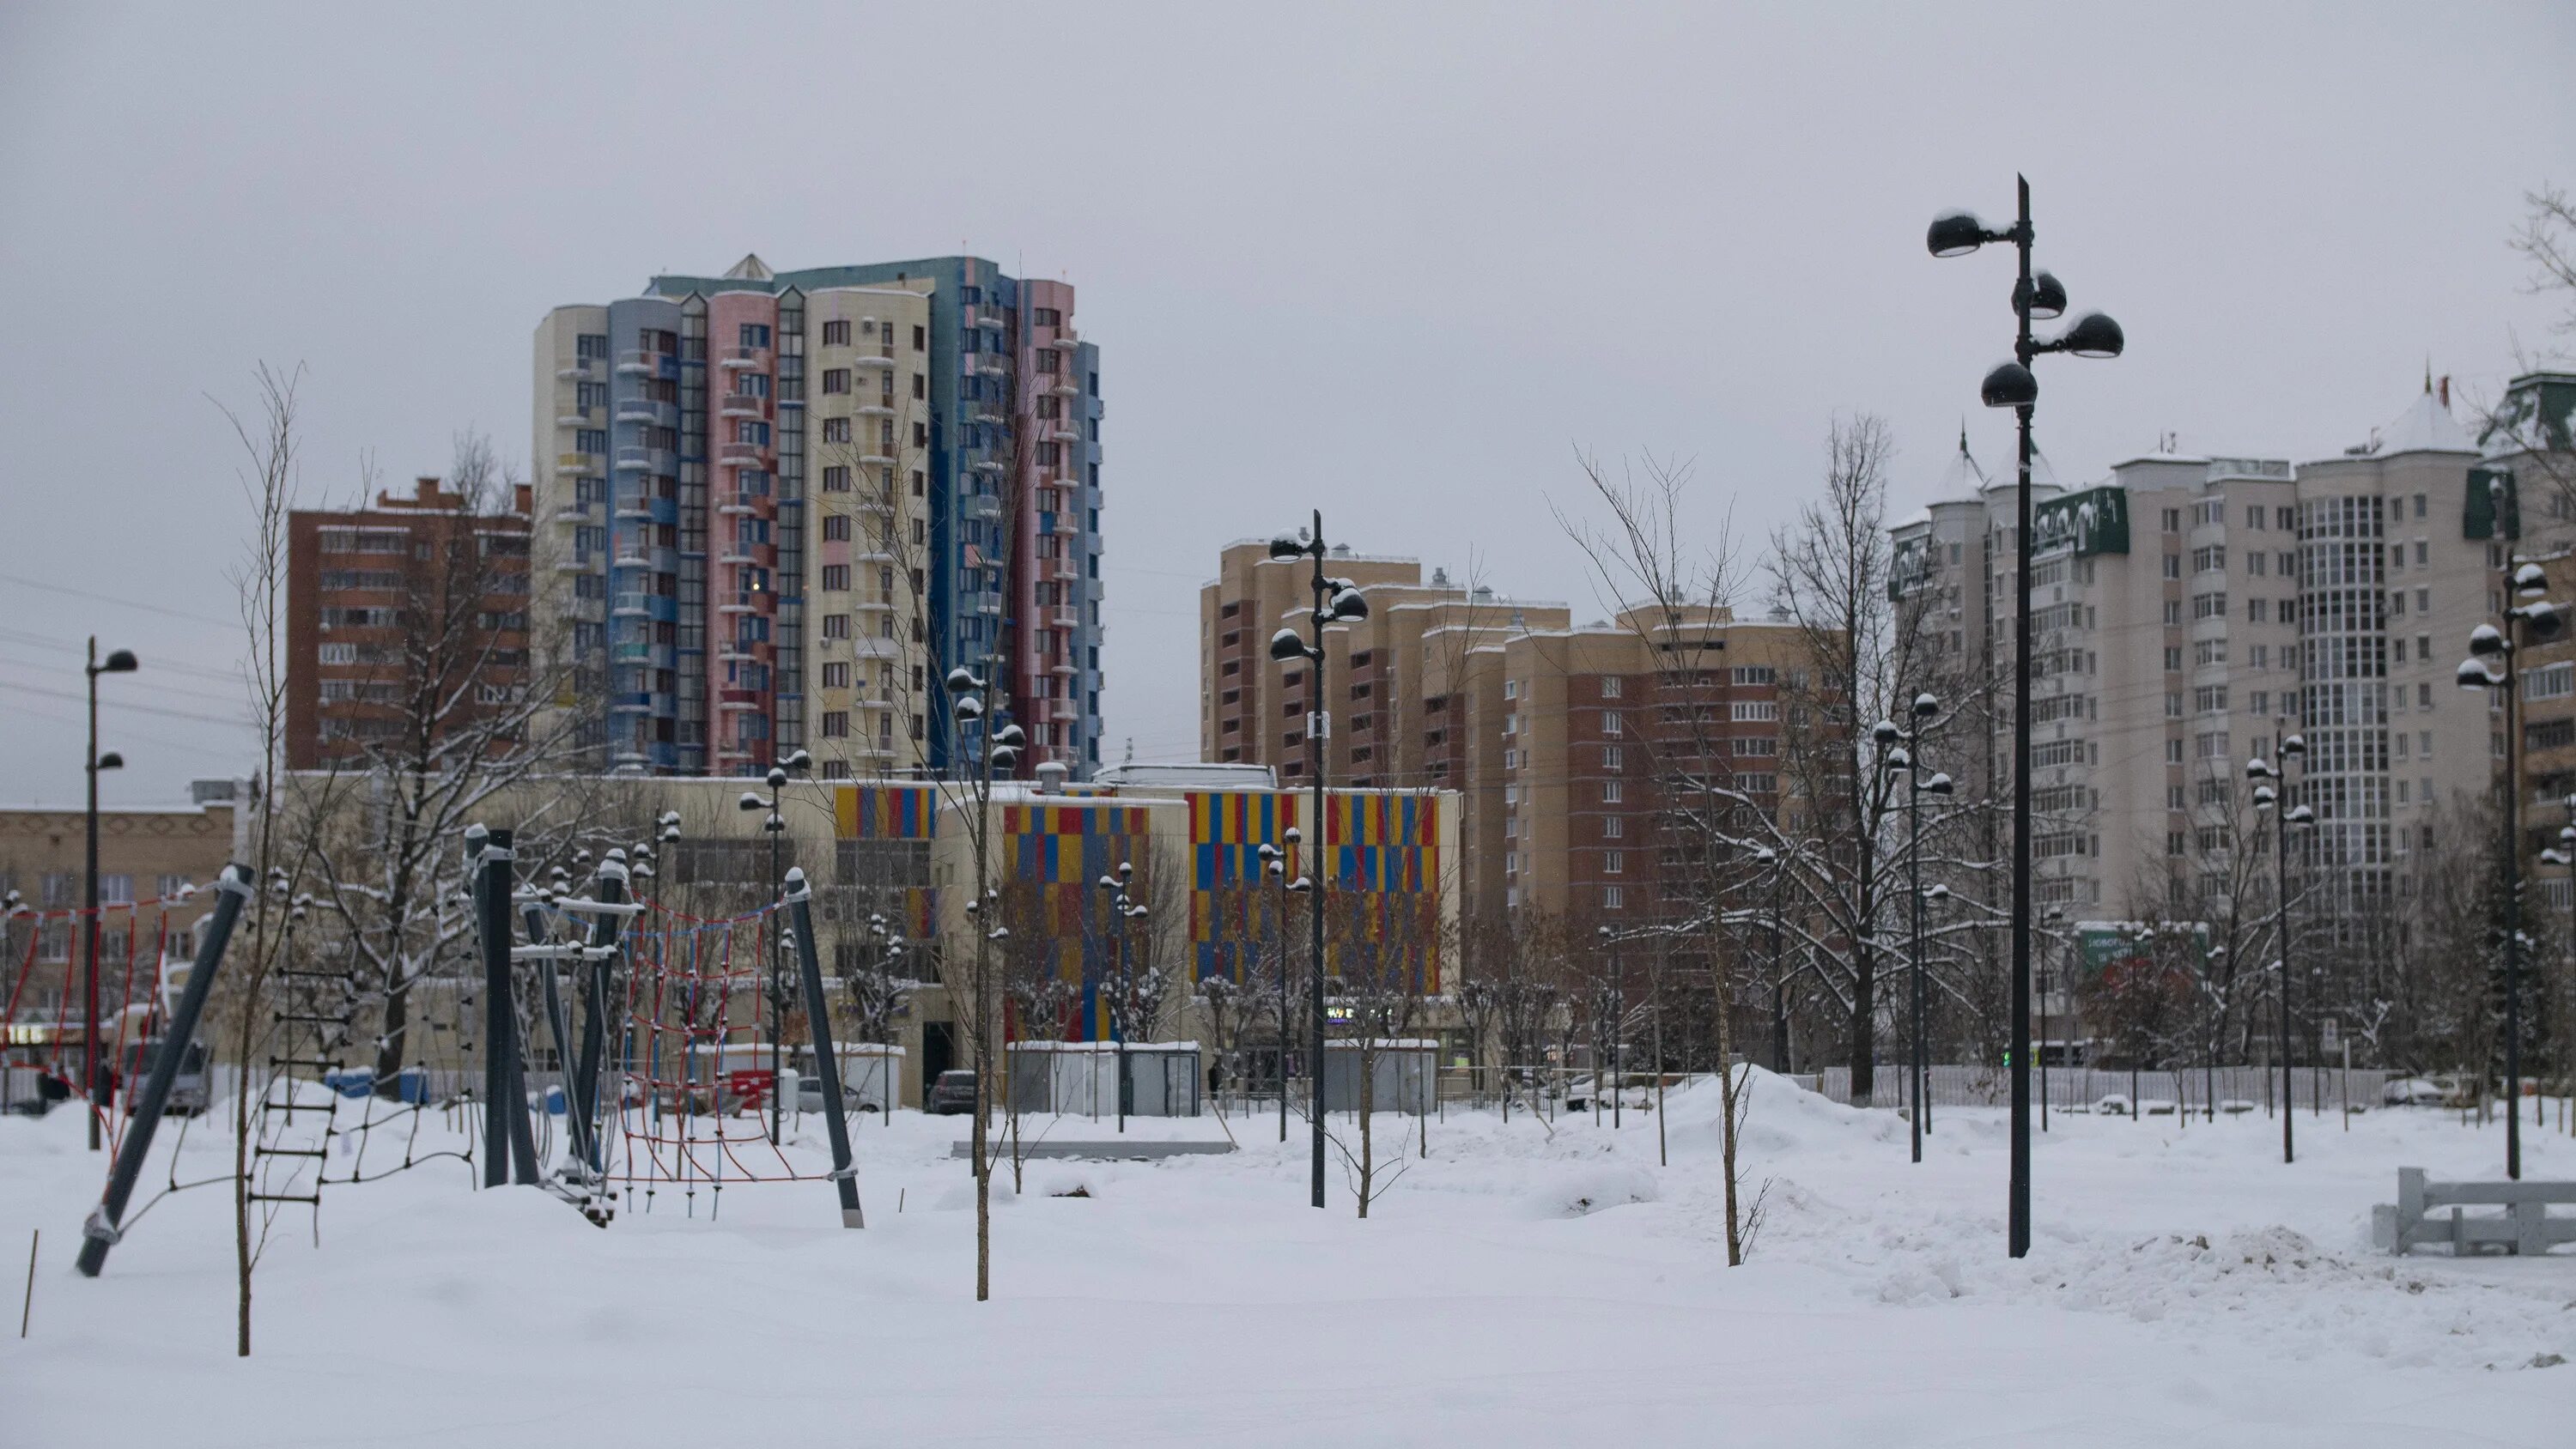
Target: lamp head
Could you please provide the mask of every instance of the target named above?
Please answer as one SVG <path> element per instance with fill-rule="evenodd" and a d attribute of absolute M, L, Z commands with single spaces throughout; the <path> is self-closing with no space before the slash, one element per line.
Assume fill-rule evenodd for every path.
<path fill-rule="evenodd" d="M 110 750 L 98 756 L 95 768 L 100 771 L 114 770 L 124 768 L 124 762 L 120 753 Z"/>
<path fill-rule="evenodd" d="M 2034 404 L 2038 392 L 2036 380 L 2029 370 L 2017 362 L 2009 361 L 1998 365 L 1987 374 L 1981 386 L 1981 401 L 1989 408 L 2015 408 Z"/>
<path fill-rule="evenodd" d="M 1892 772 L 1896 771 L 1910 770 L 1912 762 L 1908 751 L 1900 747 L 1887 750 L 1882 758 L 1882 767 Z"/>
<path fill-rule="evenodd" d="M 1923 788 L 1926 792 L 1941 796 L 1948 796 L 1954 793 L 1953 779 L 1944 772 L 1937 772 L 1924 783 Z"/>
<path fill-rule="evenodd" d="M 2096 312 L 2083 315 L 2055 344 L 2057 348 L 2079 357 L 2102 359 L 2115 358 L 2121 355 L 2125 346 L 2124 334 L 2118 324 L 2106 315 Z"/>
<path fill-rule="evenodd" d="M 2547 589 L 2546 573 L 2538 563 L 2524 562 L 2516 568 L 2513 577 L 2513 587 L 2517 595 L 2528 598 L 2535 598 L 2545 593 Z"/>
<path fill-rule="evenodd" d="M 1902 730 L 1892 721 L 1883 719 L 1872 727 L 1872 741 L 1882 749 L 1888 748 L 1902 738 Z"/>
<path fill-rule="evenodd" d="M 1026 744 L 1026 736 L 1024 730 L 1017 723 L 1006 723 L 993 735 L 996 743 L 1005 747 L 1016 749 Z"/>
<path fill-rule="evenodd" d="M 1943 901 L 1949 898 L 1950 891 L 1946 884 L 1936 883 L 1927 889 L 1927 897 L 1934 901 Z"/>
<path fill-rule="evenodd" d="M 1759 847 L 1753 854 L 1753 859 L 1756 863 L 1766 865 L 1774 863 L 1777 859 L 1776 853 L 1770 847 Z"/>
<path fill-rule="evenodd" d="M 1362 593 L 1355 589 L 1346 589 L 1336 595 L 1328 607 L 1327 616 L 1331 621 L 1354 622 L 1369 618 L 1369 608 Z"/>
<path fill-rule="evenodd" d="M 747 812 L 765 809 L 765 802 L 754 792 L 745 791 L 738 797 L 737 806 L 739 810 Z"/>
<path fill-rule="evenodd" d="M 2250 780 L 2261 781 L 2273 778 L 2275 774 L 2273 767 L 2261 757 L 2257 756 L 2249 760 L 2245 767 L 2245 776 Z"/>
<path fill-rule="evenodd" d="M 2051 320 L 2062 316 L 2067 306 L 2067 294 L 2061 282 L 2050 273 L 2043 270 L 2035 274 L 2025 297 L 2028 314 L 2033 320 Z M 2023 296 L 2021 285 L 2016 283 L 2017 296 Z"/>
<path fill-rule="evenodd" d="M 2456 672 L 2456 682 L 2461 689 L 2489 689 L 2499 686 L 2503 681 L 2489 672 L 2483 663 L 2475 659 L 2463 660 Z"/>
<path fill-rule="evenodd" d="M 2562 606 L 2546 602 L 2535 602 L 2520 606 L 2518 612 L 2524 620 L 2527 640 L 2535 644 L 2555 642 L 2566 630 L 2566 615 Z"/>
<path fill-rule="evenodd" d="M 1269 645 L 1269 653 L 1272 660 L 1281 662 L 1304 659 L 1309 656 L 1308 647 L 1293 628 L 1282 628 L 1275 633 Z"/>
<path fill-rule="evenodd" d="M 111 652 L 98 667 L 98 673 L 123 673 L 136 671 L 139 666 L 136 656 L 130 651 L 119 649 Z"/>
<path fill-rule="evenodd" d="M 2315 819 L 2312 807 L 2302 804 L 2293 806 L 2286 812 L 2283 818 L 2287 824 L 2304 826 L 2313 824 Z"/>
<path fill-rule="evenodd" d="M 962 695 L 984 687 L 968 668 L 961 667 L 951 669 L 945 677 L 945 686 L 952 695 Z"/>
<path fill-rule="evenodd" d="M 1306 544 L 1291 536 L 1283 535 L 1273 538 L 1268 544 L 1268 556 L 1274 560 L 1292 559 L 1303 556 L 1307 552 Z"/>
<path fill-rule="evenodd" d="M 984 712 L 983 704 L 979 696 L 972 694 L 966 694 L 955 697 L 953 708 L 956 717 L 962 721 L 980 720 Z"/>
<path fill-rule="evenodd" d="M 2270 784 L 2262 784 L 2254 787 L 2251 793 L 2253 808 L 2258 812 L 2269 810 L 2277 803 L 2277 792 Z"/>
<path fill-rule="evenodd" d="M 1932 257 L 1943 258 L 1964 255 L 1974 251 L 1993 237 L 1973 214 L 1965 211 L 1950 211 L 1935 217 L 1927 232 L 1927 247 Z"/>
<path fill-rule="evenodd" d="M 1259 859 L 1265 862 L 1275 860 L 1280 853 L 1276 847 L 1264 842 L 1257 847 L 1256 854 Z"/>
<path fill-rule="evenodd" d="M 807 771 L 812 767 L 813 759 L 808 750 L 798 749 L 782 762 L 790 771 Z"/>
<path fill-rule="evenodd" d="M 1919 720 L 1926 720 L 1938 715 L 1941 706 L 1937 697 L 1929 692 L 1922 692 L 1916 696 L 1911 707 L 1914 717 Z"/>
<path fill-rule="evenodd" d="M 2481 623 L 2473 629 L 2470 639 L 2470 651 L 2475 656 L 2484 658 L 2503 653 L 2506 646 L 2502 633 L 2493 624 Z"/>
<path fill-rule="evenodd" d="M 766 774 L 764 778 L 766 783 L 774 790 L 783 787 L 788 778 L 788 771 L 783 767 L 774 765 Z"/>
<path fill-rule="evenodd" d="M 2279 752 L 2285 761 L 2293 757 L 2304 757 L 2307 747 L 2301 735 L 2293 733 L 2285 737 L 2279 744 Z"/>

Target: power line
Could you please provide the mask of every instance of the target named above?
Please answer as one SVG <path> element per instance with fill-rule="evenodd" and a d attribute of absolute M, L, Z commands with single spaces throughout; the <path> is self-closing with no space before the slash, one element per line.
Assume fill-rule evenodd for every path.
<path fill-rule="evenodd" d="M 196 721 L 246 727 L 251 721 L 242 716 L 226 717 L 169 709 L 112 699 L 101 699 L 100 704 L 104 708 Z M 77 692 L 53 690 L 21 684 L 8 686 L 17 692 L 85 704 L 86 696 Z"/>
<path fill-rule="evenodd" d="M 120 598 L 115 596 L 0 572 L 0 582 L 89 600 L 178 619 L 230 628 L 240 628 L 240 620 L 223 620 Z"/>
<path fill-rule="evenodd" d="M 0 641 L 78 655 L 86 654 L 85 642 L 18 630 L 0 628 Z M 155 672 L 169 672 L 200 677 L 224 683 L 239 684 L 245 681 L 245 672 L 239 668 L 224 670 L 154 658 L 149 667 Z"/>
<path fill-rule="evenodd" d="M 120 733 L 146 744 L 214 758 L 238 761 L 239 752 L 221 750 L 146 733 L 136 733 L 120 730 Z M 57 715 L 5 697 L 0 697 L 0 710 L 9 710 L 60 725 L 78 728 L 84 723 L 79 718 Z"/>
<path fill-rule="evenodd" d="M 237 704 L 242 699 L 240 694 L 222 695 L 179 688 L 155 680 L 150 683 L 150 692 L 157 696 L 165 695 L 226 705 Z M 0 654 L 0 664 L 26 670 L 43 672 L 52 670 L 53 666 Z"/>

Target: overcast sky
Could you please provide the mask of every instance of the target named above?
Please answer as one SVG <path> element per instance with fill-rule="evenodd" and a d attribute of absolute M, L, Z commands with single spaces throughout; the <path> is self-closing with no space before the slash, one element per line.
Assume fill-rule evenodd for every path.
<path fill-rule="evenodd" d="M 444 469 L 457 431 L 477 428 L 525 465 L 533 326 L 551 305 L 632 295 L 654 271 L 717 272 L 752 250 L 780 269 L 967 251 L 1079 286 L 1079 325 L 1103 350 L 1108 756 L 1195 757 L 1195 593 L 1220 545 L 1325 511 L 1330 535 L 1599 612 L 1549 505 L 1581 506 L 1575 452 L 1695 459 L 1700 516 L 1758 540 L 1809 487 L 1834 414 L 1879 412 L 1898 434 L 1900 510 L 1923 499 L 1962 426 L 1990 462 L 2009 448 L 2009 419 L 1975 409 L 1978 377 L 2009 350 L 2009 258 L 1928 259 L 1924 223 L 1950 205 L 2008 217 L 2016 167 L 2033 180 L 2042 262 L 2128 330 L 2126 359 L 2043 368 L 2041 445 L 2071 481 L 2177 433 L 2185 450 L 2319 457 L 2406 408 L 2430 367 L 2490 395 L 2525 354 L 2559 343 L 2506 243 L 2534 186 L 2576 184 L 2576 6 L 2552 5 L 2034 7 L 1279 6 L 735 7 L 198 6 L 166 11 L 19 3 L 0 7 L 0 266 L 12 283 L 0 363 L 0 801 L 78 800 L 81 636 L 138 650 L 146 672 L 110 682 L 104 739 L 131 762 L 110 801 L 177 800 L 190 778 L 249 770 L 228 572 L 246 543 L 237 451 L 213 399 L 246 407 L 259 361 L 305 366 L 305 497 L 353 500 L 368 458 L 389 484 Z"/>

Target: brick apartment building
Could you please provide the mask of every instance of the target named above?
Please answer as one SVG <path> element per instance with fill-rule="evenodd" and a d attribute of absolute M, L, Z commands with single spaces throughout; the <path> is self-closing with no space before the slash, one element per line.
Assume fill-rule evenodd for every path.
<path fill-rule="evenodd" d="M 1201 589 L 1202 756 L 1212 762 L 1268 765 L 1285 784 L 1306 778 L 1308 711 L 1330 709 L 1328 779 L 1337 787 L 1458 791 L 1461 909 L 1471 918 L 1496 921 L 1524 908 L 1600 921 L 1646 917 L 1665 899 L 1664 877 L 1682 863 L 1660 833 L 1656 772 L 1692 756 L 1690 768 L 1731 775 L 1777 813 L 1783 687 L 1803 666 L 1803 636 L 1787 623 L 1737 620 L 1727 610 L 1691 611 L 1669 621 L 1641 611 L 1576 627 L 1565 603 L 1513 599 L 1434 574 L 1427 584 L 1414 558 L 1335 552 L 1326 570 L 1361 587 L 1371 604 L 1368 619 L 1326 630 L 1326 697 L 1313 696 L 1305 663 L 1272 663 L 1267 644 L 1280 627 L 1304 628 L 1310 563 L 1270 560 L 1265 542 L 1243 541 L 1222 550 L 1217 577 Z"/>
<path fill-rule="evenodd" d="M 408 498 L 381 492 L 372 507 L 344 511 L 300 510 L 291 515 L 289 549 L 286 764 L 306 771 L 348 762 L 437 720 L 432 735 L 511 704 L 527 686 L 531 493 L 523 484 L 505 499 L 470 498 L 425 476 Z"/>

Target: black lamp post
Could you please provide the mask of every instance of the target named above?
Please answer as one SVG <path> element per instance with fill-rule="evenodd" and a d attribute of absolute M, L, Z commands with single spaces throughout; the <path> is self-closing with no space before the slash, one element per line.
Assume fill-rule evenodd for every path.
<path fill-rule="evenodd" d="M 738 808 L 744 812 L 767 811 L 761 828 L 768 835 L 773 903 L 783 904 L 785 890 L 781 855 L 785 828 L 781 794 L 791 775 L 809 772 L 813 761 L 809 753 L 801 749 L 771 766 L 764 777 L 770 793 L 765 802 L 758 793 L 746 791 L 738 799 Z M 769 1139 L 774 1146 L 781 1138 L 782 1028 L 786 975 L 783 932 L 771 932 L 772 951 L 764 984 L 769 1012 L 770 1058 L 769 1098 L 770 1108 Z"/>
<path fill-rule="evenodd" d="M 1770 903 L 1766 919 L 1772 990 L 1772 1044 L 1775 1070 L 1785 1074 L 1791 1070 L 1782 953 L 1780 910 L 1785 861 L 1770 847 L 1760 847 L 1752 854 L 1754 863 L 1764 868 L 1770 877 Z"/>
<path fill-rule="evenodd" d="M 1364 621 L 1370 612 L 1363 596 L 1351 582 L 1329 577 L 1323 569 L 1328 552 L 1318 509 L 1308 538 L 1275 537 L 1267 549 L 1271 559 L 1311 558 L 1309 637 L 1301 637 L 1294 628 L 1282 628 L 1273 636 L 1269 651 L 1273 661 L 1305 660 L 1309 667 L 1309 711 L 1306 728 L 1314 815 L 1318 827 L 1317 866 L 1305 872 L 1312 896 L 1310 1009 L 1311 1013 L 1311 1205 L 1319 1210 L 1325 1206 L 1326 1138 L 1324 1108 L 1325 1001 L 1325 934 L 1322 884 L 1329 879 L 1331 836 L 1326 820 L 1327 739 L 1330 732 L 1323 630 L 1330 624 Z"/>
<path fill-rule="evenodd" d="M 2472 658 L 2459 665 L 2456 682 L 2464 689 L 2492 689 L 2500 694 L 2505 749 L 2502 794 L 2502 836 L 2507 886 L 2504 896 L 2505 1049 L 2508 1179 L 2520 1179 L 2520 1056 L 2521 1020 L 2520 845 L 2517 827 L 2521 741 L 2518 736 L 2519 653 L 2523 648 L 2555 642 L 2566 632 L 2564 607 L 2543 599 L 2549 584 L 2539 564 L 2519 561 L 2508 552 L 2505 563 L 2511 597 L 2528 601 L 2505 608 L 2503 629 L 2482 622 L 2471 633 Z M 2507 511 L 2501 483 L 2490 482 L 2499 537 L 2504 534 Z"/>
<path fill-rule="evenodd" d="M 99 1022 L 98 955 L 100 924 L 98 774 L 124 767 L 119 753 L 101 754 L 98 748 L 98 679 L 101 674 L 135 672 L 139 662 L 130 650 L 114 650 L 101 661 L 95 636 L 89 637 L 86 663 L 88 738 L 85 766 L 87 788 L 85 854 L 86 904 L 84 1015 L 84 1060 L 92 1109 L 88 1129 L 88 1148 L 93 1151 L 102 1150 L 102 1124 L 108 1104 L 107 1069 L 100 1056 Z"/>
<path fill-rule="evenodd" d="M 1133 862 L 1121 862 L 1114 875 L 1104 874 L 1097 883 L 1110 897 L 1113 962 L 1117 985 L 1112 1007 L 1112 1026 L 1117 1058 L 1117 1128 L 1123 1135 L 1131 1091 L 1127 1066 L 1125 1030 L 1128 1011 L 1128 993 L 1133 987 L 1127 976 L 1128 934 L 1148 913 L 1148 907 L 1132 899 Z"/>
<path fill-rule="evenodd" d="M 1279 1083 L 1279 1141 L 1286 1142 L 1287 1124 L 1289 1013 L 1288 974 L 1285 956 L 1285 918 L 1290 891 L 1304 892 L 1309 884 L 1302 873 L 1292 883 L 1286 874 L 1286 854 L 1280 848 L 1265 843 L 1258 849 L 1267 881 L 1276 888 L 1270 920 L 1270 953 L 1277 974 L 1276 1036 Z M 1288 847 L 1294 848 L 1302 838 L 1299 828 L 1290 825 L 1282 835 Z"/>
<path fill-rule="evenodd" d="M 2125 347 L 2120 327 L 2103 313 L 2087 313 L 2056 340 L 2035 341 L 2030 323 L 2063 315 L 2068 302 L 2064 288 L 2052 275 L 2032 269 L 2033 230 L 2028 181 L 2017 176 L 2018 218 L 2008 231 L 1989 231 L 1968 212 L 1950 212 L 1934 219 L 1927 233 L 1927 247 L 1936 258 L 1963 255 L 1989 242 L 2012 242 L 2018 257 L 2018 277 L 2011 300 L 2017 323 L 2014 360 L 1996 366 L 1982 382 L 1981 397 L 1986 406 L 2014 409 L 2018 424 L 2018 483 L 2014 646 L 2015 698 L 2012 899 L 2011 1160 L 2008 1199 L 2008 1251 L 2015 1259 L 2027 1255 L 2030 1241 L 2030 1195 L 2031 777 L 2031 594 L 2033 587 L 2032 419 L 2038 388 L 2029 366 L 2041 353 L 2064 352 L 2083 357 L 2117 357 Z"/>
<path fill-rule="evenodd" d="M 1927 692 L 1917 694 L 1910 707 L 1911 728 L 1901 728 L 1892 721 L 1882 720 L 1873 728 L 1873 738 L 1880 751 L 1883 770 L 1906 773 L 1908 784 L 1909 969 L 1911 1008 L 1909 1039 L 1909 1125 L 1912 1161 L 1920 1164 L 1926 1123 L 1924 1106 L 1928 1075 L 1924 957 L 1924 896 L 1920 868 L 1922 795 L 1950 796 L 1954 788 L 1946 772 L 1925 776 L 1919 758 L 1921 732 L 1941 710 L 1937 697 Z"/>
<path fill-rule="evenodd" d="M 2292 827 L 2312 827 L 2316 816 L 2307 804 L 2288 804 L 2285 798 L 2290 788 L 2286 767 L 2294 760 L 2303 760 L 2306 749 L 2302 736 L 2288 733 L 2280 741 L 2281 768 L 2276 768 L 2258 756 L 2246 765 L 2254 810 L 2260 815 L 2273 812 L 2277 821 L 2274 831 L 2276 902 L 2275 938 L 2278 956 L 2278 1035 L 2284 1164 L 2294 1162 L 2291 1041 L 2293 952 L 2290 912 L 2288 833 Z"/>

